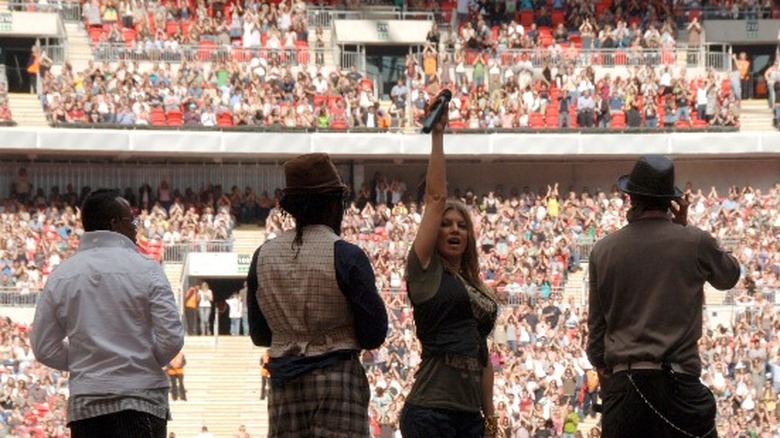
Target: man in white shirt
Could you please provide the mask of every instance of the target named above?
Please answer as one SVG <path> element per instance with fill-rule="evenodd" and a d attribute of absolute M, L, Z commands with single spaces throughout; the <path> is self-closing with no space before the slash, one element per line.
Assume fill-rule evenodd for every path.
<path fill-rule="evenodd" d="M 170 413 L 168 406 L 169 379 L 163 369 L 182 347 L 184 332 L 171 287 L 160 265 L 140 254 L 135 244 L 137 222 L 127 201 L 114 190 L 98 190 L 88 196 L 82 207 L 82 222 L 85 231 L 76 254 L 62 263 L 51 275 L 38 301 L 31 336 L 31 345 L 37 360 L 52 368 L 69 372 L 68 424 L 73 438 L 96 437 L 133 437 L 164 438 Z"/>
<path fill-rule="evenodd" d="M 239 300 L 239 296 L 237 292 L 229 297 L 226 301 L 229 307 L 230 328 L 230 332 L 231 336 L 235 336 L 239 335 L 242 315 L 243 309 L 243 302 Z"/>

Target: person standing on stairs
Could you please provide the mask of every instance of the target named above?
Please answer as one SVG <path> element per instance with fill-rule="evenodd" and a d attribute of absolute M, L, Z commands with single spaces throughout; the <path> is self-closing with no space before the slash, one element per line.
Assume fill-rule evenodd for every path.
<path fill-rule="evenodd" d="M 166 368 L 167 373 L 169 377 L 171 386 L 171 395 L 173 400 L 176 401 L 180 398 L 183 401 L 187 401 L 186 390 L 184 384 L 184 368 L 186 365 L 186 358 L 181 350 L 169 363 Z"/>

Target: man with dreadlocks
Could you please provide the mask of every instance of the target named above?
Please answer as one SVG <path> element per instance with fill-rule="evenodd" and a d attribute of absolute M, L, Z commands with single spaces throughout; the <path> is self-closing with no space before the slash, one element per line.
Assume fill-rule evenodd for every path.
<path fill-rule="evenodd" d="M 247 278 L 247 303 L 250 334 L 254 345 L 270 347 L 270 360 L 266 366 L 271 375 L 268 410 L 269 420 L 269 437 L 345 437 L 368 436 L 368 407 L 370 392 L 359 354 L 362 349 L 375 349 L 384 342 L 388 327 L 386 308 L 376 289 L 374 274 L 368 258 L 360 248 L 339 238 L 343 211 L 343 196 L 346 188 L 327 153 L 301 155 L 284 164 L 286 184 L 280 204 L 281 208 L 294 217 L 297 228 L 265 243 L 255 252 Z"/>

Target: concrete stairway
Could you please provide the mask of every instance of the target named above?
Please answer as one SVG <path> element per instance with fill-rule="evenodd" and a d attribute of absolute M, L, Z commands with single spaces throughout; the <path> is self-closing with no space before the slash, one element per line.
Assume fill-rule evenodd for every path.
<path fill-rule="evenodd" d="M 180 302 L 183 298 L 182 291 L 182 279 L 183 263 L 165 262 L 163 265 L 163 269 L 170 284 L 171 284 L 177 303 L 181 308 L 184 304 Z"/>
<path fill-rule="evenodd" d="M 242 255 L 252 256 L 257 248 L 265 241 L 266 233 L 264 228 L 253 225 L 243 225 L 233 230 L 233 252 Z"/>
<path fill-rule="evenodd" d="M 8 100 L 9 108 L 11 111 L 12 119 L 20 126 L 39 128 L 48 128 L 49 126 L 47 119 L 40 100 L 37 95 L 26 93 L 8 93 Z"/>
<path fill-rule="evenodd" d="M 75 72 L 83 71 L 88 66 L 88 62 L 94 59 L 89 38 L 82 22 L 65 22 L 67 38 L 67 57 Z"/>
<path fill-rule="evenodd" d="M 333 70 L 340 62 L 336 62 L 334 51 L 332 31 L 330 27 L 323 27 L 323 38 L 322 38 L 324 45 L 323 51 L 324 59 L 324 65 L 327 69 L 328 72 Z M 310 29 L 308 38 L 308 42 L 310 51 L 310 65 L 315 65 L 316 59 L 316 36 L 315 29 Z"/>
<path fill-rule="evenodd" d="M 744 100 L 741 102 L 740 117 L 740 131 L 771 131 L 775 129 L 772 124 L 773 116 L 773 112 L 769 109 L 767 99 L 755 99 L 751 100 Z"/>
<path fill-rule="evenodd" d="M 262 437 L 267 435 L 268 426 L 266 401 L 259 401 L 260 383 L 259 365 L 263 350 L 253 346 L 248 337 L 240 336 L 233 337 L 223 336 L 219 338 L 190 336 L 186 338 L 184 352 L 187 362 L 185 369 L 184 383 L 187 390 L 187 401 L 171 401 L 171 410 L 173 419 L 168 425 L 168 432 L 175 432 L 177 437 L 195 437 L 204 425 L 216 437 L 235 436 L 240 425 L 245 425 L 248 433 L 254 437 Z"/>

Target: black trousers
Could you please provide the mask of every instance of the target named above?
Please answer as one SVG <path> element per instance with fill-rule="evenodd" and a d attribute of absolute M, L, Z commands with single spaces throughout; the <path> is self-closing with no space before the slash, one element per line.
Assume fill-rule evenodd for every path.
<path fill-rule="evenodd" d="M 703 385 L 698 377 L 685 374 L 651 370 L 639 370 L 618 373 L 603 384 L 603 397 L 602 438 L 630 437 L 642 438 L 687 437 L 686 433 L 700 437 L 717 437 L 715 426 L 716 405 L 715 398 L 708 388 Z"/>
<path fill-rule="evenodd" d="M 72 438 L 104 438 L 109 436 L 113 438 L 167 438 L 167 420 L 155 416 L 144 412 L 129 410 L 114 413 L 77 421 L 69 423 Z"/>

